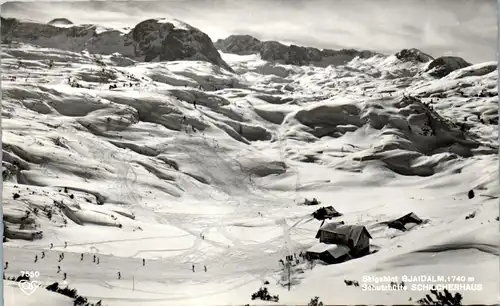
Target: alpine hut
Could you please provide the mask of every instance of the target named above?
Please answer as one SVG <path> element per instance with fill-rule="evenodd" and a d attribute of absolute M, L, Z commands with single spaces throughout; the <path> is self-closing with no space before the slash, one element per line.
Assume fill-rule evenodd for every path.
<path fill-rule="evenodd" d="M 317 236 L 320 240 L 320 243 L 343 245 L 349 247 L 351 257 L 357 257 L 365 255 L 369 253 L 369 239 L 373 239 L 372 238 L 365 226 L 357 225 L 347 225 L 331 223 L 327 223 L 322 226 L 318 232 Z"/>
<path fill-rule="evenodd" d="M 391 228 L 397 229 L 402 231 L 406 231 L 410 229 L 414 226 L 422 223 L 423 222 L 417 215 L 412 212 L 399 218 L 391 221 L 388 223 L 388 227 Z"/>
<path fill-rule="evenodd" d="M 347 246 L 343 245 L 329 244 L 322 243 L 318 243 L 307 250 L 305 254 L 305 257 L 310 260 L 317 259 L 321 260 L 329 264 L 333 264 L 342 262 L 351 259 L 349 254 L 350 250 Z"/>
<path fill-rule="evenodd" d="M 336 217 L 342 216 L 343 215 L 334 209 L 333 206 L 329 206 L 327 207 L 322 207 L 315 211 L 312 215 L 315 219 L 320 220 L 330 219 Z"/>

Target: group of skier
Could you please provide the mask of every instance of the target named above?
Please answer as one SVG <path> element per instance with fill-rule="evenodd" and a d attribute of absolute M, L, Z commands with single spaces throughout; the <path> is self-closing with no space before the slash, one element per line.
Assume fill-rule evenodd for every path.
<path fill-rule="evenodd" d="M 63 261 L 65 257 L 65 253 L 60 253 L 59 256 L 58 262 L 62 262 Z M 93 258 L 93 263 L 99 264 L 99 257 L 97 257 L 94 253 Z M 46 258 L 46 255 L 44 250 L 43 252 L 42 250 L 40 259 L 42 259 Z M 4 271 L 8 269 L 9 265 L 9 262 L 5 262 Z M 56 273 L 61 273 L 61 266 L 59 265 L 58 264 Z M 80 261 L 84 261 L 84 253 L 80 253 Z M 117 274 L 117 279 L 121 279 L 122 276 L 120 271 L 118 271 Z M 67 280 L 67 273 L 63 271 L 63 280 Z M 35 264 L 39 259 L 38 254 L 36 254 L 34 260 Z M 147 260 L 143 259 L 142 260 L 142 266 L 145 266 Z M 195 266 L 196 265 L 192 264 L 192 272 L 195 272 Z M 53 243 L 50 243 L 50 250 L 54 247 Z M 203 240 L 205 238 L 203 234 L 200 234 L 200 236 Z M 207 272 L 207 268 L 205 264 L 204 267 L 204 271 Z M 64 246 L 66 249 L 67 245 L 67 242 L 65 242 Z"/>
<path fill-rule="evenodd" d="M 192 272 L 195 272 L 195 266 L 196 265 L 192 264 Z M 207 272 L 207 268 L 205 264 L 204 267 L 204 271 Z"/>

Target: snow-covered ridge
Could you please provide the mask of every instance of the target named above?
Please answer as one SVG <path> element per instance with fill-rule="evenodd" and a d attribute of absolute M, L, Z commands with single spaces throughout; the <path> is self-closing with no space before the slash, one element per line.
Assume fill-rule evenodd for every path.
<path fill-rule="evenodd" d="M 353 49 L 348 49 L 336 50 L 326 49 L 320 50 L 316 48 L 293 45 L 285 45 L 282 43 L 274 41 L 261 41 L 256 38 L 249 35 L 231 35 L 225 39 L 220 39 L 215 42 L 215 46 L 222 52 L 231 54 L 242 55 L 246 55 L 257 54 L 262 59 L 270 62 L 303 66 L 304 65 L 311 65 L 319 67 L 347 65 L 353 61 L 368 63 L 369 62 L 376 62 L 378 66 L 385 65 L 386 66 L 383 72 L 386 76 L 390 75 L 390 66 L 395 66 L 400 71 L 405 67 L 411 76 L 420 73 L 426 73 L 434 77 L 441 78 L 458 69 L 472 65 L 459 57 L 452 57 L 446 56 L 435 58 L 415 48 L 401 50 L 391 55 L 386 55 L 366 50 L 361 51 Z M 381 57 L 386 59 L 382 62 L 378 61 Z"/>
<path fill-rule="evenodd" d="M 86 50 L 92 53 L 107 55 L 118 52 L 124 56 L 140 61 L 200 60 L 209 62 L 227 69 L 231 69 L 221 58 L 209 37 L 198 29 L 176 19 L 166 19 L 160 18 L 146 20 L 138 24 L 130 32 L 122 29 L 110 29 L 95 25 L 74 25 L 66 23 L 62 24 L 58 20 L 54 21 L 54 25 L 22 21 L 11 18 L 1 18 L 2 25 L 1 32 L 3 41 L 18 41 L 49 48 L 53 48 L 77 52 Z"/>
<path fill-rule="evenodd" d="M 336 50 L 326 49 L 320 50 L 316 48 L 293 45 L 287 45 L 274 41 L 261 41 L 256 38 L 249 35 L 232 35 L 224 39 L 220 39 L 215 42 L 215 46 L 223 52 L 244 55 L 255 53 L 260 54 L 262 59 L 264 60 L 287 64 L 298 65 L 307 65 L 311 64 L 316 66 L 323 67 L 330 65 L 338 65 L 345 64 L 356 57 L 367 58 L 372 57 L 378 53 L 365 50 L 361 51 L 350 49 Z"/>
<path fill-rule="evenodd" d="M 186 30 L 190 30 L 194 28 L 190 25 L 178 19 L 174 18 L 158 18 L 158 23 L 169 23 L 173 24 L 175 28 L 180 29 Z"/>

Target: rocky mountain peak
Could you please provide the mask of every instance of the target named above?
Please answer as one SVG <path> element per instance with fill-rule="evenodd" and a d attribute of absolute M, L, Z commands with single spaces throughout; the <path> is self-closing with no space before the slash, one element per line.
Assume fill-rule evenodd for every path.
<path fill-rule="evenodd" d="M 11 18 L 7 19 L 2 18 L 1 34 L 4 40 L 22 42 L 49 48 L 54 48 L 76 52 L 87 50 L 91 53 L 107 55 L 118 53 L 135 60 L 148 62 L 153 61 L 197 60 L 210 62 L 232 72 L 232 70 L 228 64 L 224 62 L 209 36 L 200 30 L 179 20 L 159 18 L 146 20 L 139 23 L 128 33 L 113 29 L 104 29 L 96 25 L 74 25 L 70 27 L 62 27 L 49 24 L 42 24 L 31 22 L 26 22 Z"/>
<path fill-rule="evenodd" d="M 396 57 L 400 60 L 404 62 L 411 62 L 426 63 L 431 61 L 435 59 L 431 56 L 415 48 L 410 48 L 412 49 L 403 49 L 395 54 Z"/>

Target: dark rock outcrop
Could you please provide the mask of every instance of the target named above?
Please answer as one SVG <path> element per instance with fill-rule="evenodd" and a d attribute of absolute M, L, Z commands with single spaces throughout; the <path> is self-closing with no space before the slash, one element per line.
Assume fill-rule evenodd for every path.
<path fill-rule="evenodd" d="M 430 75 L 434 77 L 441 78 L 447 75 L 456 70 L 471 66 L 471 64 L 465 61 L 463 58 L 459 57 L 448 56 L 444 56 L 436 59 L 431 62 L 428 66 L 426 70 Z"/>
<path fill-rule="evenodd" d="M 247 55 L 252 54 L 259 53 L 262 45 L 261 41 L 249 35 L 232 35 L 224 39 L 219 39 L 214 43 L 215 47 L 223 52 L 241 55 Z"/>
<path fill-rule="evenodd" d="M 135 60 L 148 62 L 153 61 L 196 60 L 210 62 L 227 70 L 232 71 L 230 67 L 221 57 L 208 35 L 196 28 L 177 20 L 151 19 L 139 22 L 128 34 L 111 28 L 106 31 L 99 30 L 97 25 L 77 25 L 70 27 L 59 27 L 51 25 L 20 21 L 13 18 L 1 18 L 1 34 L 4 41 L 16 41 L 38 45 L 42 47 L 54 48 L 76 52 L 87 50 L 91 53 L 107 55 L 118 53 Z"/>
<path fill-rule="evenodd" d="M 220 39 L 215 42 L 215 47 L 225 53 L 229 53 L 241 55 L 256 54 L 260 54 L 263 60 L 285 64 L 300 65 L 312 65 L 321 67 L 325 67 L 329 65 L 344 65 L 355 57 L 368 58 L 378 54 L 370 51 L 360 51 L 352 49 L 333 50 L 327 49 L 320 50 L 316 48 L 293 45 L 287 46 L 276 41 L 261 41 L 249 35 L 232 35 L 224 39 Z"/>
<path fill-rule="evenodd" d="M 417 49 L 413 48 L 411 49 L 404 49 L 396 53 L 395 56 L 400 60 L 404 62 L 411 62 L 426 63 L 435 59 L 431 56 Z"/>

